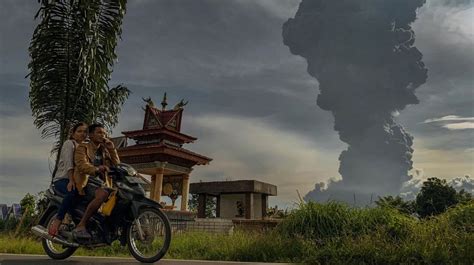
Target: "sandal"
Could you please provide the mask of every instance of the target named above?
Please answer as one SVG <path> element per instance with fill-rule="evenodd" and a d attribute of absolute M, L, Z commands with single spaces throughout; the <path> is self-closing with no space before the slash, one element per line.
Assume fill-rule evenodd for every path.
<path fill-rule="evenodd" d="M 92 237 L 90 233 L 84 228 L 82 229 L 77 229 L 77 228 L 72 231 L 72 233 L 74 238 L 85 239 L 90 239 Z"/>

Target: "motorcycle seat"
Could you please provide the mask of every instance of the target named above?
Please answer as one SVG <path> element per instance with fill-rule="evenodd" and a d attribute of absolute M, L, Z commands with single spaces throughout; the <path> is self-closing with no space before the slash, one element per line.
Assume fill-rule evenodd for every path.
<path fill-rule="evenodd" d="M 62 199 L 65 195 L 65 194 L 58 190 L 56 186 L 53 184 L 51 186 L 54 193 L 54 195 L 60 196 Z"/>

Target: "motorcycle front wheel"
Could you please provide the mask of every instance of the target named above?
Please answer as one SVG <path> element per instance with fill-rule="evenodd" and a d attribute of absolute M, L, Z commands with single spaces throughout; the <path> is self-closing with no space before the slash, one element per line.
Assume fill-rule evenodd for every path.
<path fill-rule="evenodd" d="M 128 228 L 127 231 L 127 244 L 130 252 L 134 258 L 141 262 L 148 263 L 152 263 L 161 259 L 167 253 L 171 240 L 171 228 L 170 223 L 166 215 L 158 209 L 152 208 L 146 208 L 141 210 L 138 216 Z"/>

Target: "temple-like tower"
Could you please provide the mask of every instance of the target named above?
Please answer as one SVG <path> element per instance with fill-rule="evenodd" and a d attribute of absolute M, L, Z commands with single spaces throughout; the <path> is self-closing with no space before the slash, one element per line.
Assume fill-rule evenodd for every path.
<path fill-rule="evenodd" d="M 188 150 L 182 147 L 185 144 L 195 142 L 197 138 L 181 133 L 181 124 L 184 104 L 183 100 L 172 109 L 166 111 L 166 92 L 162 102 L 162 110 L 158 109 L 150 99 L 146 99 L 145 115 L 142 129 L 138 130 L 122 132 L 127 138 L 135 140 L 137 144 L 117 149 L 122 162 L 129 164 L 135 168 L 139 173 L 151 175 L 151 183 L 150 198 L 160 203 L 161 194 L 168 196 L 173 200 L 173 205 L 178 196 L 181 196 L 181 210 L 186 212 L 188 203 L 189 185 L 190 173 L 195 165 L 207 165 L 212 159 Z"/>

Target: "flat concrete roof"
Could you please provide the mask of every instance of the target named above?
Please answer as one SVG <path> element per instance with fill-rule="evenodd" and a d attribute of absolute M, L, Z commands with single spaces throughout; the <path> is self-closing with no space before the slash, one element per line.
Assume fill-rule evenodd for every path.
<path fill-rule="evenodd" d="M 190 183 L 190 193 L 195 194 L 207 194 L 216 196 L 221 194 L 244 193 L 258 193 L 273 196 L 277 196 L 277 186 L 259 181 L 255 180 L 239 180 L 235 181 L 222 181 L 206 182 Z"/>

